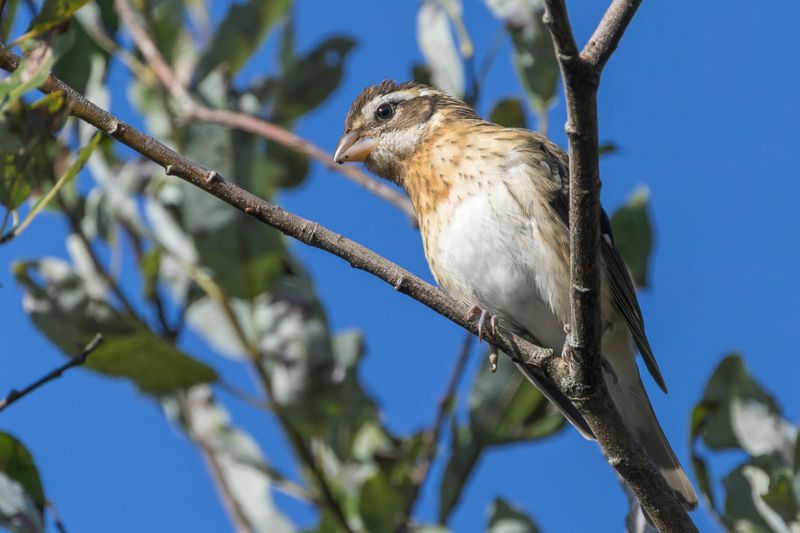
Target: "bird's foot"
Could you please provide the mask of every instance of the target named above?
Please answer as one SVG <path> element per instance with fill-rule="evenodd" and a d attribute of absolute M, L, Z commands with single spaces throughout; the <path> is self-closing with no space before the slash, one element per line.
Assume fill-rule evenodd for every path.
<path fill-rule="evenodd" d="M 484 328 L 488 319 L 489 324 L 488 325 L 492 335 L 496 335 L 497 325 L 497 319 L 495 315 L 492 315 L 485 310 L 476 305 L 471 307 L 468 313 L 468 319 L 473 320 L 477 319 L 478 338 L 481 343 L 484 339 L 485 341 Z"/>
<path fill-rule="evenodd" d="M 567 323 L 563 328 L 566 335 L 564 343 L 562 350 L 562 358 L 569 363 L 573 363 L 574 359 L 574 352 L 570 342 L 571 329 L 571 325 Z"/>
<path fill-rule="evenodd" d="M 489 313 L 485 310 L 476 305 L 469 309 L 468 319 L 473 320 L 477 319 L 478 337 L 480 343 L 485 339 L 484 332 L 488 322 L 488 330 L 494 336 L 497 331 L 497 317 Z M 497 348 L 492 345 L 490 347 L 489 362 L 491 366 L 491 372 L 496 372 L 499 358 Z"/>

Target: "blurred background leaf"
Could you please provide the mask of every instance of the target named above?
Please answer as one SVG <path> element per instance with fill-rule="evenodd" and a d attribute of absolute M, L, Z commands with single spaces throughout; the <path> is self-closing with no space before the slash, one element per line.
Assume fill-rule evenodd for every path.
<path fill-rule="evenodd" d="M 487 533 L 538 533 L 539 529 L 533 521 L 521 510 L 509 504 L 503 499 L 497 498 L 491 503 Z"/>
<path fill-rule="evenodd" d="M 711 509 L 726 528 L 739 532 L 792 532 L 800 529 L 800 474 L 797 467 L 798 429 L 784 419 L 780 409 L 773 397 L 750 376 L 739 354 L 730 354 L 723 359 L 707 383 L 703 397 L 692 412 L 691 425 L 693 465 L 699 486 Z M 747 458 L 721 479 L 725 495 L 724 507 L 720 509 L 714 494 L 715 480 L 710 470 L 711 458 L 701 454 L 700 443 L 711 452 L 734 449 Z"/>
<path fill-rule="evenodd" d="M 0 525 L 15 533 L 38 533 L 44 531 L 43 514 L 45 503 L 45 498 L 39 473 L 31 454 L 25 446 L 16 438 L 5 432 L 0 432 Z"/>
<path fill-rule="evenodd" d="M 530 386 L 524 376 L 503 356 L 496 372 L 492 373 L 488 364 L 482 365 L 472 387 L 469 397 L 469 419 L 467 424 L 453 423 L 451 446 L 439 492 L 439 521 L 445 523 L 460 497 L 472 472 L 481 456 L 494 446 L 516 442 L 537 440 L 551 435 L 564 428 L 564 419 L 536 388 Z"/>
<path fill-rule="evenodd" d="M 637 287 L 642 288 L 648 287 L 648 278 L 650 258 L 653 247 L 653 231 L 649 209 L 649 190 L 643 186 L 639 186 L 630 196 L 625 203 L 615 211 L 611 218 L 611 223 L 616 245 L 619 249 Z"/>

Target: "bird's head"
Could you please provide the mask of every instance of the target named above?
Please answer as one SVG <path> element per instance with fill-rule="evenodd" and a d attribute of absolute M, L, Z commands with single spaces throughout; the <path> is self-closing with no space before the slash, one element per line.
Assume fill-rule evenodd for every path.
<path fill-rule="evenodd" d="M 433 88 L 413 82 L 398 84 L 391 81 L 385 81 L 380 84 L 368 87 L 355 98 L 346 117 L 344 134 L 340 140 L 333 159 L 340 164 L 347 162 L 364 162 L 368 169 L 380 176 L 400 183 L 403 163 L 423 145 L 431 132 L 451 118 L 462 117 L 477 118 L 472 109 L 461 101 Z"/>

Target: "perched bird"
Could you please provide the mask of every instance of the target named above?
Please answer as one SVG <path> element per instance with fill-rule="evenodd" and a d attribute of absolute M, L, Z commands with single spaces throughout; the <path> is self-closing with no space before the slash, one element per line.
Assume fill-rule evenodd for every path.
<path fill-rule="evenodd" d="M 419 220 L 426 258 L 437 282 L 452 296 L 479 309 L 483 326 L 486 318 L 520 334 L 528 334 L 559 353 L 565 343 L 570 311 L 569 285 L 568 156 L 547 138 L 525 129 L 503 127 L 481 119 L 466 103 L 430 87 L 412 82 L 398 84 L 386 81 L 368 88 L 356 97 L 346 117 L 345 130 L 334 156 L 336 163 L 363 162 L 370 171 L 401 186 L 409 195 Z M 614 243 L 608 218 L 603 212 L 601 242 L 603 355 L 607 362 L 603 373 L 610 393 L 629 430 L 635 435 L 669 484 L 691 508 L 698 502 L 689 480 L 670 447 L 657 420 L 640 377 L 635 356 L 639 351 L 656 383 L 666 392 L 665 384 L 645 334 L 643 319 L 631 277 Z M 538 378 L 517 365 L 585 437 L 592 438 L 591 430 L 573 405 L 553 384 Z"/>

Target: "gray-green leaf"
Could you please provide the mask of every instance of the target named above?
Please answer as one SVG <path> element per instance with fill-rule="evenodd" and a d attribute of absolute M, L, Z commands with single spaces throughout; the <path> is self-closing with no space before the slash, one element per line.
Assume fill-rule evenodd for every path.
<path fill-rule="evenodd" d="M 43 531 L 43 511 L 45 504 L 44 492 L 38 470 L 31 454 L 20 441 L 8 433 L 0 432 L 0 526 L 5 527 L 16 533 L 39 533 Z"/>
<path fill-rule="evenodd" d="M 653 247 L 653 230 L 649 210 L 649 190 L 642 186 L 635 190 L 623 206 L 618 209 L 611 217 L 611 222 L 617 248 L 619 249 L 637 287 L 648 287 L 649 262 Z"/>
<path fill-rule="evenodd" d="M 247 60 L 258 48 L 271 29 L 286 13 L 292 0 L 250 0 L 244 3 L 234 3 L 220 24 L 197 65 L 194 75 L 195 84 L 199 82 L 218 66 L 225 64 L 227 74 L 231 77 L 241 69 Z"/>
<path fill-rule="evenodd" d="M 497 498 L 491 504 L 489 522 L 487 529 L 487 533 L 538 533 L 539 529 L 532 519 L 525 514 L 522 510 L 509 504 L 503 499 Z"/>
<path fill-rule="evenodd" d="M 450 24 L 450 19 L 442 0 L 425 0 L 420 7 L 417 18 L 417 40 L 421 51 L 431 70 L 431 78 L 434 85 L 447 93 L 457 97 L 463 97 L 465 90 L 465 80 L 463 64 Z"/>
<path fill-rule="evenodd" d="M 162 395 L 202 383 L 214 382 L 217 378 L 213 369 L 185 354 L 153 333 L 129 314 L 117 310 L 107 302 L 90 295 L 85 281 L 63 261 L 58 259 L 44 259 L 14 264 L 14 270 L 17 281 L 25 291 L 24 308 L 36 326 L 69 357 L 78 353 L 96 333 L 102 333 L 105 341 L 92 355 L 84 366 L 106 375 L 129 378 L 146 394 Z"/>

